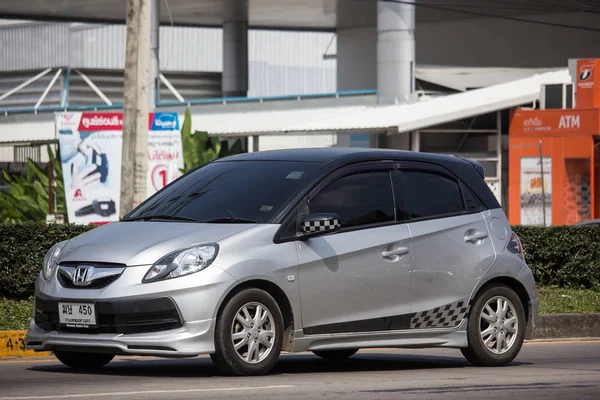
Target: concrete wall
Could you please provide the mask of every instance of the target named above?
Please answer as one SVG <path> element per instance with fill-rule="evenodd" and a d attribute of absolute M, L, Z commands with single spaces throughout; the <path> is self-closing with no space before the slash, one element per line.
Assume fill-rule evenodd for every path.
<path fill-rule="evenodd" d="M 599 32 L 587 31 L 491 18 L 478 18 L 447 22 L 418 24 L 416 30 L 416 64 L 467 66 L 546 67 L 566 67 L 568 58 L 600 57 Z M 544 16 L 528 16 L 523 18 L 553 23 L 581 26 L 588 26 L 598 30 L 600 26 L 600 15 L 591 13 L 562 13 Z"/>
<path fill-rule="evenodd" d="M 550 67 L 566 67 L 569 58 L 600 57 L 599 32 L 589 31 L 493 18 L 472 18 L 445 22 L 418 23 L 416 29 L 416 65 L 543 68 Z M 377 85 L 376 72 L 376 49 L 377 37 L 376 26 L 339 29 L 337 40 L 337 84 L 338 90 L 365 89 L 375 89 Z M 527 16 L 522 18 L 553 24 L 584 26 L 600 29 L 600 15 L 591 13 L 557 13 L 550 15 Z"/>
<path fill-rule="evenodd" d="M 373 25 L 372 27 L 365 27 L 339 30 L 337 38 L 337 90 L 345 90 L 374 89 L 377 87 L 377 34 L 376 29 Z"/>

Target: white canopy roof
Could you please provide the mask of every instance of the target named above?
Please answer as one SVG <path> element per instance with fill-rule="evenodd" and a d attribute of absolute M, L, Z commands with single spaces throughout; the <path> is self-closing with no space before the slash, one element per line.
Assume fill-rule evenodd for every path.
<path fill-rule="evenodd" d="M 401 132 L 416 130 L 534 102 L 539 99 L 542 84 L 565 83 L 572 82 L 567 68 L 555 71 L 537 74 L 526 78 L 487 87 L 421 101 L 410 104 L 384 105 L 359 105 L 271 111 L 225 112 L 205 114 L 193 114 L 192 126 L 194 130 L 207 131 L 210 135 L 221 136 L 248 136 L 252 135 L 343 131 L 352 132 L 394 128 Z"/>

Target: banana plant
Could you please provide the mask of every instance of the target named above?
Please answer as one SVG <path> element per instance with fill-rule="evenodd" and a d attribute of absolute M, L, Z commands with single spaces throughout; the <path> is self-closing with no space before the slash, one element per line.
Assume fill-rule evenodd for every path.
<path fill-rule="evenodd" d="M 185 115 L 181 131 L 184 162 L 184 168 L 180 172 L 185 173 L 197 167 L 216 159 L 236 154 L 243 153 L 243 149 L 242 142 L 238 139 L 229 149 L 227 141 L 221 142 L 218 138 L 210 137 L 207 132 L 197 131 L 192 132 L 191 119 L 191 111 L 189 107 L 185 110 Z"/>
<path fill-rule="evenodd" d="M 27 172 L 25 177 L 17 176 L 11 176 L 3 170 L 3 179 L 8 187 L 6 191 L 0 190 L 0 222 L 45 221 L 49 210 L 48 204 L 49 194 L 49 180 L 46 171 L 30 159 L 27 159 Z M 56 157 L 50 146 L 48 146 L 49 164 L 53 171 L 52 193 L 55 197 L 56 213 L 64 215 L 66 210 L 64 189 L 60 159 Z"/>

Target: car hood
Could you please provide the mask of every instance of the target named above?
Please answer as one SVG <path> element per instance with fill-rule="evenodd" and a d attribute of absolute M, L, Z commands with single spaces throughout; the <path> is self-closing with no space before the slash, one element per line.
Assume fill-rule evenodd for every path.
<path fill-rule="evenodd" d="M 256 226 L 252 224 L 213 224 L 178 222 L 156 222 L 136 221 L 134 222 L 115 222 L 95 228 L 70 240 L 59 258 L 59 263 L 68 262 L 83 262 L 116 263 L 132 266 L 152 264 L 165 255 L 178 249 L 203 243 L 216 242 L 229 236 Z"/>

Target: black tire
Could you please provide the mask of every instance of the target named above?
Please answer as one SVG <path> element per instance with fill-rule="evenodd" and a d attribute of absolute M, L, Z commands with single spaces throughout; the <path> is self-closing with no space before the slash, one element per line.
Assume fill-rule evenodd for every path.
<path fill-rule="evenodd" d="M 242 291 L 234 295 L 227 303 L 217 318 L 215 337 L 215 347 L 216 353 L 211 354 L 211 359 L 223 373 L 233 375 L 263 375 L 269 372 L 278 360 L 283 344 L 284 325 L 281 311 L 277 303 L 271 295 L 261 289 L 251 288 Z M 272 345 L 265 358 L 254 363 L 243 360 L 234 347 L 232 336 L 233 330 L 237 326 L 242 326 L 235 319 L 238 312 L 246 305 L 258 303 L 270 312 L 274 328 L 274 335 L 271 340 Z M 246 348 L 246 354 L 249 349 L 250 341 L 239 349 L 243 352 Z M 254 342 L 259 343 L 257 337 Z"/>
<path fill-rule="evenodd" d="M 461 348 L 461 352 L 468 361 L 477 366 L 503 366 L 509 364 L 518 354 L 523 344 L 526 328 L 526 319 L 523 305 L 521 300 L 514 290 L 505 285 L 500 284 L 484 288 L 475 300 L 471 309 L 469 316 L 467 330 L 468 344 L 468 348 Z M 517 331 L 515 339 L 512 345 L 508 350 L 501 354 L 495 354 L 485 345 L 481 336 L 481 329 L 491 326 L 481 322 L 480 315 L 487 302 L 496 297 L 502 297 L 510 301 L 514 309 L 514 313 L 517 319 Z"/>
<path fill-rule="evenodd" d="M 75 369 L 97 369 L 102 367 L 109 363 L 115 356 L 114 354 L 100 353 L 74 352 L 64 351 L 54 351 L 54 354 L 59 361 L 65 365 Z"/>
<path fill-rule="evenodd" d="M 342 361 L 347 359 L 351 357 L 356 353 L 357 353 L 358 349 L 341 349 L 337 350 L 316 350 L 312 352 L 317 356 L 330 361 Z"/>

